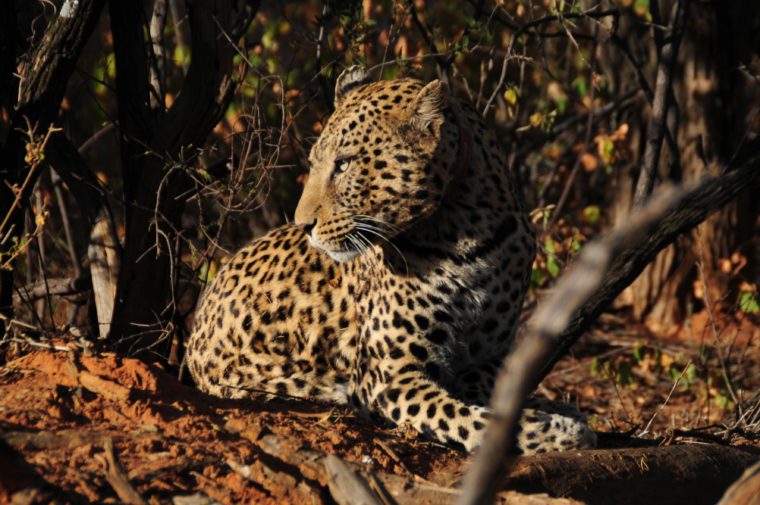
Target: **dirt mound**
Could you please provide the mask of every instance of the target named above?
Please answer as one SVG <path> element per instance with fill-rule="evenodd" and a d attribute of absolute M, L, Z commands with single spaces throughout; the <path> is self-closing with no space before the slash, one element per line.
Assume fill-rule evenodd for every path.
<path fill-rule="evenodd" d="M 110 354 L 88 355 L 60 352 L 36 351 L 8 363 L 0 371 L 0 426 L 5 438 L 50 482 L 70 492 L 74 500 L 102 502 L 115 499 L 115 491 L 107 477 L 108 466 L 103 446 L 112 438 L 114 450 L 130 482 L 142 496 L 155 503 L 166 502 L 178 496 L 200 493 L 222 503 L 276 503 L 322 501 L 326 483 L 303 481 L 298 470 L 271 453 L 273 441 L 287 445 L 289 451 L 331 453 L 373 469 L 420 479 L 435 478 L 438 469 L 457 470 L 463 455 L 422 440 L 406 438 L 407 433 L 377 428 L 355 418 L 347 411 L 312 404 L 275 401 L 230 401 L 210 397 L 183 385 L 161 368 Z M 0 481 L 0 490 L 8 485 Z"/>

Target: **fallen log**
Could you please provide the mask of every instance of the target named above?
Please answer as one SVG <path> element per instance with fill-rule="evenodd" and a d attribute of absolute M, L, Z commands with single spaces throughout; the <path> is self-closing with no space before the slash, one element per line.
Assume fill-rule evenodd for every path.
<path fill-rule="evenodd" d="M 711 444 L 692 444 L 661 447 L 636 448 L 543 454 L 519 459 L 508 477 L 507 487 L 522 493 L 547 493 L 552 496 L 569 497 L 590 504 L 645 504 L 673 505 L 686 503 L 693 505 L 716 503 L 727 487 L 741 475 L 744 469 L 760 458 L 760 452 Z"/>

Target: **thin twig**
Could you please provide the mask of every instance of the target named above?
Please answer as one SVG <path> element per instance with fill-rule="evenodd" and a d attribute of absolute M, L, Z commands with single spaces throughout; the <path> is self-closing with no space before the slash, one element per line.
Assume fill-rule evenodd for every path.
<path fill-rule="evenodd" d="M 707 312 L 711 330 L 714 340 L 714 344 L 720 364 L 721 373 L 723 377 L 726 388 L 729 392 L 740 417 L 741 415 L 741 404 L 736 396 L 728 368 L 727 359 L 723 352 L 713 313 L 713 309 L 709 294 L 704 271 L 704 254 L 702 241 L 700 241 L 699 253 L 700 259 L 697 263 L 703 294 L 702 298 Z"/>
<path fill-rule="evenodd" d="M 429 32 L 430 32 L 429 28 L 425 25 L 419 17 L 414 0 L 406 0 L 406 3 L 410 11 L 412 21 L 429 49 L 430 53 L 436 55 L 434 57 L 436 64 L 438 76 L 443 83 L 449 85 L 450 81 L 448 73 L 450 64 L 450 62 L 441 55 L 439 55 L 439 52 Z"/>
<path fill-rule="evenodd" d="M 514 48 L 521 35 L 526 34 L 530 34 L 530 29 L 539 25 L 560 20 L 560 16 L 556 15 L 549 15 L 533 20 L 519 27 L 512 36 L 505 56 L 502 63 L 500 77 L 482 111 L 484 116 L 488 113 L 494 101 L 498 95 L 506 80 L 509 61 L 514 57 Z M 569 19 L 586 17 L 599 18 L 618 15 L 619 11 L 615 9 L 600 11 L 596 12 L 596 7 L 580 13 L 563 13 L 563 19 Z"/>
<path fill-rule="evenodd" d="M 365 479 L 352 470 L 349 466 L 336 456 L 331 454 L 326 457 L 324 461 L 324 465 L 328 476 L 328 485 L 333 499 L 340 505 L 383 505 L 383 502 L 371 488 Z"/>
<path fill-rule="evenodd" d="M 645 435 L 649 433 L 649 429 L 656 418 L 662 411 L 668 403 L 672 396 L 680 381 L 683 377 L 689 368 L 692 364 L 692 360 L 689 360 L 678 377 L 676 379 L 670 391 L 665 400 L 659 407 L 655 413 L 652 416 L 642 431 L 639 435 L 640 437 Z"/>
<path fill-rule="evenodd" d="M 78 278 L 82 277 L 82 267 L 76 250 L 76 246 L 74 242 L 74 237 L 69 216 L 68 207 L 62 189 L 62 180 L 54 169 L 51 173 L 51 179 L 64 231 L 69 254 L 74 270 L 74 276 Z"/>
<path fill-rule="evenodd" d="M 575 179 L 580 170 L 581 165 L 582 155 L 587 152 L 592 140 L 594 120 L 595 115 L 594 102 L 596 94 L 595 77 L 597 62 L 597 56 L 596 51 L 597 45 L 595 37 L 592 48 L 591 55 L 591 60 L 589 64 L 589 81 L 591 84 L 589 95 L 589 108 L 583 149 L 578 155 L 564 188 L 554 210 L 550 221 L 547 227 L 549 229 L 554 225 L 561 214 L 567 201 L 568 196 Z M 594 36 L 598 31 L 598 26 L 594 26 Z"/>

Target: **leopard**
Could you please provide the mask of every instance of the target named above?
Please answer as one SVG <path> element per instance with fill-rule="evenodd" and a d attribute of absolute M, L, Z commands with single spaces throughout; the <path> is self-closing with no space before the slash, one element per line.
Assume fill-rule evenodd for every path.
<path fill-rule="evenodd" d="M 347 406 L 371 420 L 413 430 L 437 442 L 471 451 L 480 446 L 492 412 L 488 405 L 496 374 L 513 344 L 535 256 L 536 238 L 516 174 L 509 167 L 496 136 L 468 100 L 458 98 L 440 78 L 426 83 L 410 77 L 375 81 L 368 70 L 354 65 L 341 73 L 335 84 L 334 112 L 327 119 L 308 156 L 308 173 L 293 221 L 245 245 L 224 264 L 203 292 L 186 347 L 186 365 L 199 390 L 223 398 L 285 397 Z M 595 447 L 596 436 L 575 406 L 534 398 L 524 409 L 518 428 L 516 452 L 526 454 Z"/>

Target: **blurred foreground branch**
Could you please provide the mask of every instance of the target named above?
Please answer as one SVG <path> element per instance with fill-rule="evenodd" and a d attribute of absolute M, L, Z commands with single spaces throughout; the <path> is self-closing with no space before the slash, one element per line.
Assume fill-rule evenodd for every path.
<path fill-rule="evenodd" d="M 735 197 L 740 191 L 759 179 L 760 154 L 756 154 L 734 171 L 724 172 L 722 176 L 706 178 L 688 190 L 669 190 L 652 198 L 649 204 L 631 216 L 627 223 L 601 239 L 586 246 L 572 269 L 558 284 L 551 296 L 539 308 L 532 319 L 525 337 L 505 361 L 495 386 L 492 401 L 495 418 L 489 427 L 482 447 L 464 481 L 464 488 L 458 504 L 483 504 L 491 502 L 504 475 L 514 460 L 515 431 L 524 400 L 570 346 L 622 290 L 629 285 L 657 253 L 683 233 L 700 223 L 711 213 Z"/>

